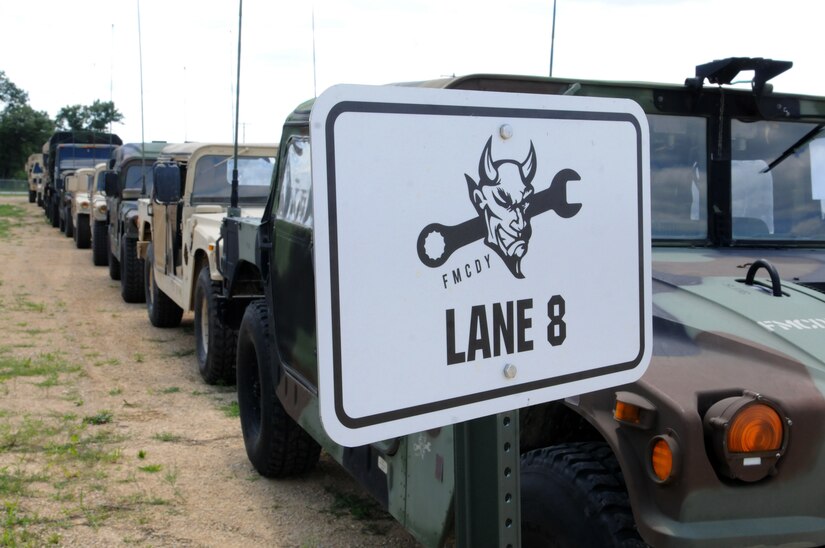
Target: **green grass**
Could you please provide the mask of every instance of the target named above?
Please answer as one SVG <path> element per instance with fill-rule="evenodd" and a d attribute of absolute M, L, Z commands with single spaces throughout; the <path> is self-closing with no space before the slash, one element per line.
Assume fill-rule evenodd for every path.
<path fill-rule="evenodd" d="M 111 423 L 113 416 L 111 412 L 107 410 L 103 410 L 94 415 L 84 417 L 83 422 L 84 424 L 99 425 Z"/>
<path fill-rule="evenodd" d="M 193 355 L 195 353 L 195 349 L 193 348 L 191 349 L 187 349 L 183 350 L 175 351 L 170 354 L 171 357 L 177 357 L 179 358 Z"/>
<path fill-rule="evenodd" d="M 162 465 L 160 464 L 152 464 L 150 465 L 142 466 L 138 467 L 138 469 L 144 472 L 151 473 L 157 473 L 161 471 L 162 469 Z"/>
<path fill-rule="evenodd" d="M 160 390 L 161 395 L 162 394 L 167 394 L 178 393 L 180 392 L 180 388 L 176 386 L 172 386 Z"/>
<path fill-rule="evenodd" d="M 11 227 L 15 224 L 19 224 L 14 222 L 15 219 L 21 219 L 25 214 L 25 210 L 18 206 L 7 204 L 0 204 L 0 238 L 6 238 L 10 235 Z"/>
<path fill-rule="evenodd" d="M 220 408 L 226 417 L 233 418 L 238 418 L 240 415 L 239 405 L 237 401 L 233 401 L 229 403 L 221 406 Z"/>
<path fill-rule="evenodd" d="M 32 358 L 21 358 L 13 356 L 5 356 L 0 353 L 0 384 L 15 377 L 47 377 L 45 386 L 50 386 L 56 383 L 59 375 L 66 373 L 75 373 L 81 371 L 82 367 L 75 365 L 71 365 L 54 353 L 45 353 Z"/>
<path fill-rule="evenodd" d="M 163 442 L 177 442 L 181 440 L 181 436 L 173 434 L 166 432 L 161 432 L 153 435 L 153 439 Z"/>

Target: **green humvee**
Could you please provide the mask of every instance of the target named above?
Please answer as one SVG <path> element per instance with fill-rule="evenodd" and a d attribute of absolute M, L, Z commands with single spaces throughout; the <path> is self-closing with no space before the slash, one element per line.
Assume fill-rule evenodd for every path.
<path fill-rule="evenodd" d="M 730 58 L 698 66 L 684 85 L 584 81 L 531 77 L 478 75 L 407 84 L 449 89 L 626 98 L 636 101 L 647 115 L 650 131 L 651 219 L 653 270 L 653 357 L 639 382 L 518 410 L 520 456 L 520 535 L 506 536 L 513 523 L 493 523 L 493 531 L 525 546 L 714 546 L 770 545 L 817 546 L 825 544 L 825 337 L 825 192 L 825 98 L 775 93 L 768 81 L 792 64 L 768 59 Z M 468 506 L 464 498 L 493 496 L 486 486 L 460 484 L 456 466 L 471 460 L 456 453 L 456 439 L 466 434 L 458 424 L 360 447 L 343 447 L 331 441 L 320 422 L 315 309 L 309 123 L 312 101 L 299 106 L 285 122 L 269 200 L 261 220 L 233 217 L 224 220 L 221 250 L 226 322 L 239 325 L 237 360 L 238 398 L 248 459 L 263 476 L 284 477 L 312 469 L 322 448 L 356 477 L 375 498 L 426 546 L 444 545 L 453 537 L 468 545 L 462 525 Z M 729 85 L 741 71 L 754 71 L 750 90 Z M 611 284 L 610 265 L 605 265 L 604 284 Z"/>

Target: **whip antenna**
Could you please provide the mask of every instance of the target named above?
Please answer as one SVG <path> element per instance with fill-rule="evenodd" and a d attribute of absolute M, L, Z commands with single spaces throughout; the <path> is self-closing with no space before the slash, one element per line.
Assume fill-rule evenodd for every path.
<path fill-rule="evenodd" d="M 142 37 L 141 28 L 140 5 L 140 0 L 136 0 L 137 4 L 138 39 L 139 41 L 139 61 L 140 83 L 140 100 L 141 122 L 141 167 L 142 187 L 145 191 L 145 180 L 146 176 L 145 155 L 144 118 L 144 98 L 142 60 Z"/>
<path fill-rule="evenodd" d="M 239 0 L 238 33 L 237 60 L 237 73 L 235 90 L 236 96 L 234 130 L 234 159 L 232 175 L 231 190 L 230 206 L 227 213 L 229 217 L 240 217 L 240 212 L 238 205 L 238 149 L 239 107 L 239 99 L 241 60 L 241 40 L 242 18 L 242 6 L 243 0 Z"/>

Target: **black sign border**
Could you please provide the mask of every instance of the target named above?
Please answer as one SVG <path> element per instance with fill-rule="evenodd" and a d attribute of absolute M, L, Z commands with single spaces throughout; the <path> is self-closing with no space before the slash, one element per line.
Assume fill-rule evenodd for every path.
<path fill-rule="evenodd" d="M 353 430 L 499 398 L 633 369 L 640 364 L 645 352 L 645 329 L 640 330 L 639 352 L 633 360 L 594 369 L 526 383 L 518 384 L 361 417 L 350 417 L 344 409 L 341 352 L 341 328 L 339 278 L 335 154 L 335 123 L 342 114 L 349 113 L 427 115 L 483 117 L 623 122 L 632 124 L 636 132 L 637 166 L 637 186 L 639 281 L 639 325 L 644 326 L 645 295 L 644 290 L 644 243 L 642 130 L 638 121 L 631 113 L 541 109 L 531 109 L 472 106 L 376 102 L 362 101 L 341 101 L 334 105 L 327 114 L 325 128 L 327 185 L 327 203 L 329 223 L 330 283 L 333 357 L 334 410 L 341 425 Z"/>

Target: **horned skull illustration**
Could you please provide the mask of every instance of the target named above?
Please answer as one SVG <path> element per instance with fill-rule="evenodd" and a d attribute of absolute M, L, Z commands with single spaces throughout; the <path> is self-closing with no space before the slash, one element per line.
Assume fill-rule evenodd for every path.
<path fill-rule="evenodd" d="M 532 230 L 530 224 L 530 218 L 526 213 L 534 193 L 532 181 L 536 173 L 537 166 L 535 149 L 531 140 L 529 153 L 524 161 L 520 163 L 512 159 L 492 160 L 492 138 L 489 138 L 483 150 L 479 164 L 479 178 L 477 183 L 471 176 L 465 174 L 470 198 L 479 216 L 484 218 L 486 229 L 485 243 L 499 255 L 513 275 L 517 278 L 522 278 L 521 261 L 527 252 Z"/>

